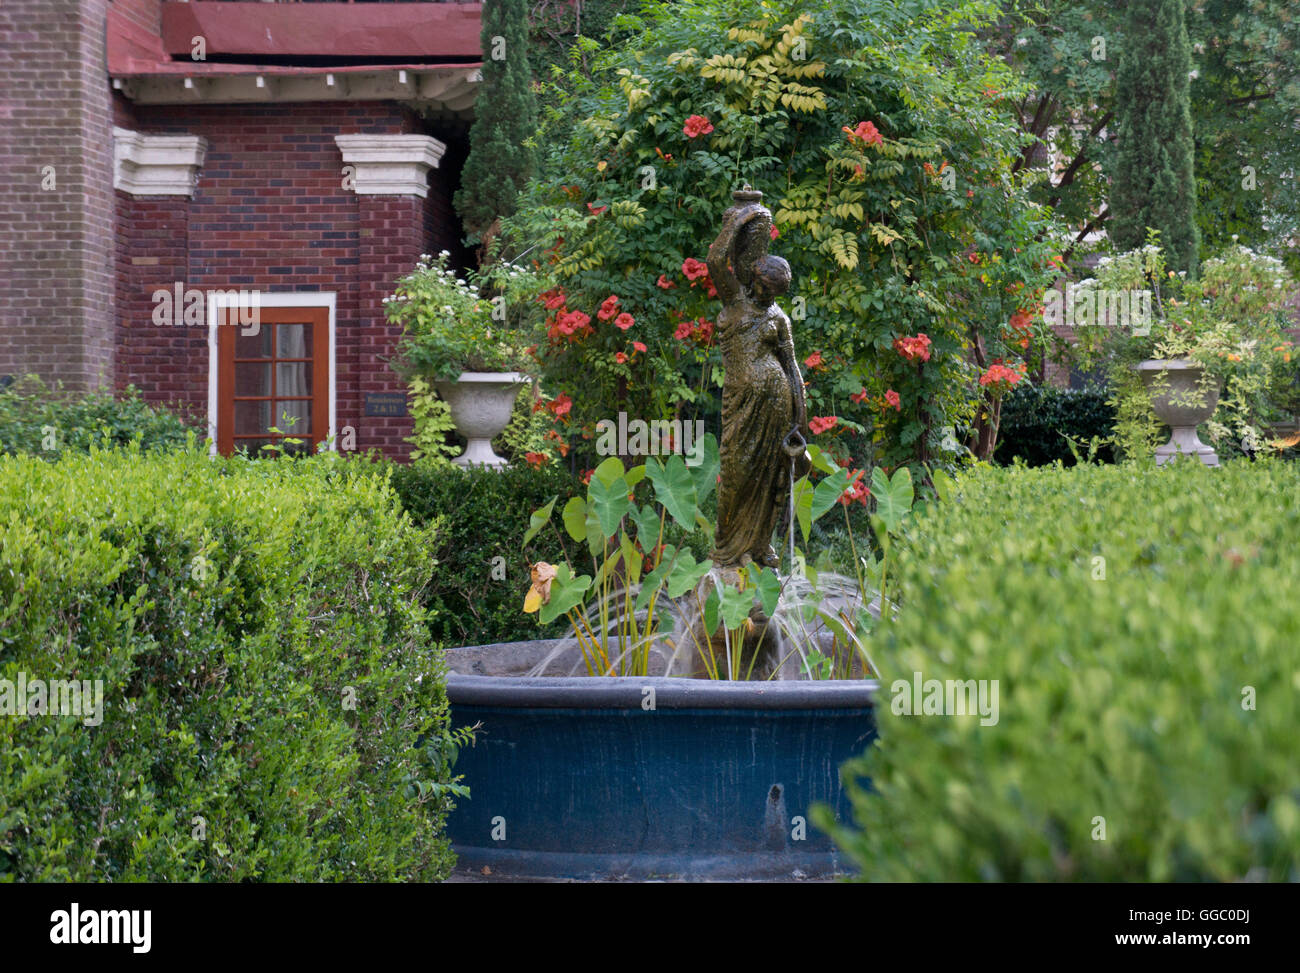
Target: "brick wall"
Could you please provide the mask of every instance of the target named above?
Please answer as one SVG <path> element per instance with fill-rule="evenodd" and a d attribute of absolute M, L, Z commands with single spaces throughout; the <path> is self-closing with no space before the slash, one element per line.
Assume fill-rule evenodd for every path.
<path fill-rule="evenodd" d="M 382 299 L 423 252 L 457 248 L 460 232 L 449 203 L 459 172 L 433 170 L 429 198 L 357 195 L 342 186 L 342 158 L 333 137 L 340 133 L 425 133 L 420 120 L 399 105 L 380 103 L 321 103 L 250 106 L 118 106 L 118 123 L 149 134 L 176 133 L 202 135 L 209 143 L 193 199 L 117 196 L 123 231 L 118 253 L 119 294 L 118 385 L 139 385 L 147 398 L 207 416 L 208 356 L 206 327 L 156 327 L 152 322 L 152 292 L 181 282 L 187 288 L 336 292 L 336 428 L 353 427 L 359 452 L 375 447 L 398 459 L 409 455 L 410 418 L 365 417 L 364 393 L 405 391 L 385 361 L 394 351 L 397 333 L 382 316 Z"/>
<path fill-rule="evenodd" d="M 48 381 L 61 380 L 71 388 L 86 388 L 112 380 L 112 336 L 114 199 L 109 87 L 106 78 L 104 47 L 107 0 L 5 0 L 0 7 L 0 72 L 6 81 L 0 91 L 0 219 L 0 375 L 35 372 Z"/>

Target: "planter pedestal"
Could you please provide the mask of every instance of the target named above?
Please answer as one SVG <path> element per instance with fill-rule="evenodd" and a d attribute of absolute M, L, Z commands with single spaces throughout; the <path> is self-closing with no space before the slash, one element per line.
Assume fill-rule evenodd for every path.
<path fill-rule="evenodd" d="M 1214 467 L 1220 464 L 1214 449 L 1198 440 L 1197 426 L 1211 417 L 1217 406 L 1220 391 L 1217 384 L 1205 393 L 1201 404 L 1185 404 L 1199 393 L 1203 369 L 1189 359 L 1151 360 L 1140 362 L 1137 368 L 1148 389 L 1153 388 L 1162 375 L 1167 377 L 1167 385 L 1161 382 L 1161 389 L 1152 399 L 1153 410 L 1160 420 L 1172 428 L 1171 440 L 1155 449 L 1157 465 L 1163 465 L 1180 453 L 1196 456 L 1204 465 Z"/>
<path fill-rule="evenodd" d="M 465 452 L 452 460 L 456 465 L 501 468 L 507 465 L 506 460 L 496 455 L 490 441 L 508 425 L 519 389 L 528 379 L 517 373 L 491 373 L 463 372 L 456 382 L 438 381 L 433 383 L 439 394 L 448 404 L 457 432 L 468 440 Z"/>

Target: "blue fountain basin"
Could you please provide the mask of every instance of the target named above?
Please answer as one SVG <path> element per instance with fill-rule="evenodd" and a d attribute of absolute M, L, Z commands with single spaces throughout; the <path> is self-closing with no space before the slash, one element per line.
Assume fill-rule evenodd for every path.
<path fill-rule="evenodd" d="M 828 805 L 841 820 L 850 814 L 838 767 L 874 740 L 876 681 L 720 682 L 662 677 L 532 677 L 522 675 L 556 643 L 540 641 L 449 650 L 448 692 L 455 726 L 482 724 L 475 746 L 462 750 L 456 768 L 472 792 L 449 817 L 448 829 L 463 872 L 502 878 L 554 880 L 822 880 L 847 871 L 827 836 L 813 827 L 808 812 L 813 803 Z"/>

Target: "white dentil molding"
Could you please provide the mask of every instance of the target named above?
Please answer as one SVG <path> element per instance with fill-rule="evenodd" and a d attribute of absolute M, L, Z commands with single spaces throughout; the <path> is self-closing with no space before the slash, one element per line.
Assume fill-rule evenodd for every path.
<path fill-rule="evenodd" d="M 114 187 L 136 196 L 166 195 L 193 197 L 198 174 L 206 156 L 207 142 L 201 135 L 148 135 L 114 126 Z"/>
<path fill-rule="evenodd" d="M 354 134 L 334 136 L 345 164 L 355 167 L 353 190 L 358 194 L 400 195 L 427 196 L 427 176 L 430 169 L 438 167 L 447 146 L 438 139 L 423 135 L 381 135 Z"/>

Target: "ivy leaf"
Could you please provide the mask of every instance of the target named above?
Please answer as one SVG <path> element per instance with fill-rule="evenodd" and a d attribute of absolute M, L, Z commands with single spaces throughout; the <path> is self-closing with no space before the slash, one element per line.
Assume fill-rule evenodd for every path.
<path fill-rule="evenodd" d="M 554 506 L 559 497 L 555 496 L 545 506 L 533 512 L 530 516 L 530 525 L 524 535 L 521 547 L 525 547 L 550 520 Z"/>

